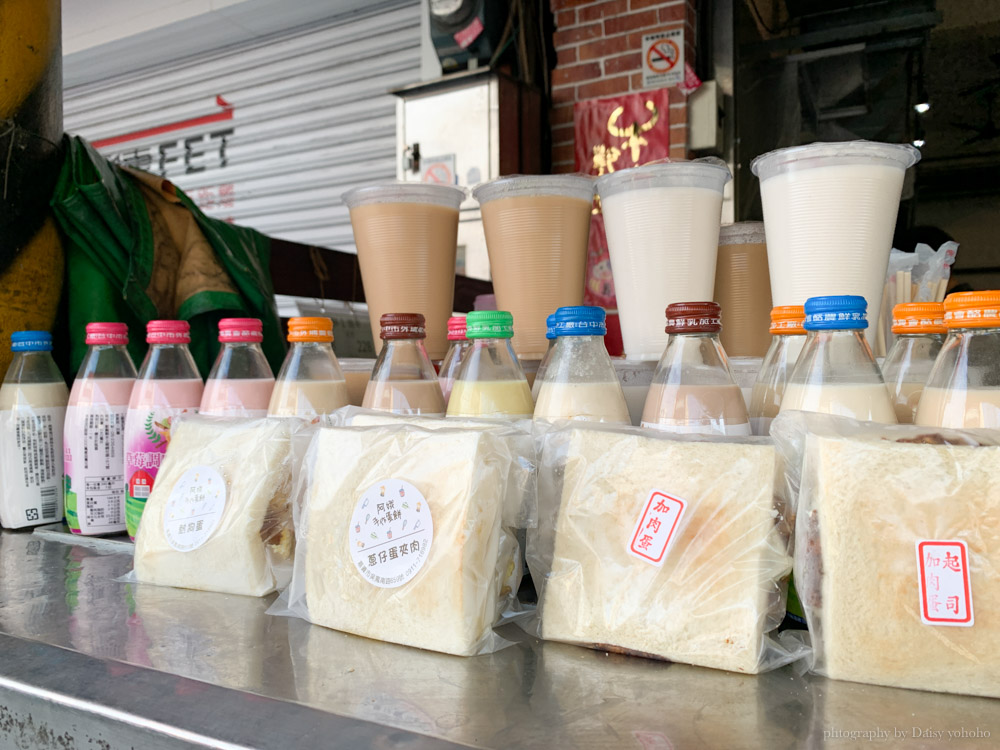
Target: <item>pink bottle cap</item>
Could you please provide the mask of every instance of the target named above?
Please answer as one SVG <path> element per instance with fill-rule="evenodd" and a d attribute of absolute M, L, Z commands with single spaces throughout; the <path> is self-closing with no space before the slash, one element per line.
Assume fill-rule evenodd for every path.
<path fill-rule="evenodd" d="M 128 330 L 127 325 L 123 323 L 95 322 L 86 325 L 86 329 L 85 345 L 109 345 L 116 346 L 128 344 Z"/>
<path fill-rule="evenodd" d="M 223 343 L 259 343 L 263 341 L 262 328 L 262 323 L 259 319 L 247 318 L 227 318 L 219 321 L 219 335 L 218 340 Z"/>
<path fill-rule="evenodd" d="M 447 340 L 452 341 L 459 341 L 466 340 L 467 322 L 465 316 L 451 316 L 448 321 L 448 325 Z"/>
<path fill-rule="evenodd" d="M 190 344 L 190 326 L 188 322 L 177 320 L 154 320 L 148 322 L 146 328 L 147 332 L 146 339 L 148 344 Z"/>

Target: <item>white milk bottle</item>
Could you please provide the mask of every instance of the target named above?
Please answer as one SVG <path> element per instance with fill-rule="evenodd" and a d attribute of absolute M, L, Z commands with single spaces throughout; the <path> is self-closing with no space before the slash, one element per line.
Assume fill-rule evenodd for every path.
<path fill-rule="evenodd" d="M 68 389 L 51 355 L 52 337 L 47 331 L 19 331 L 11 335 L 13 360 L 0 387 L 0 527 L 17 528 L 57 522 L 63 517 L 63 426 L 68 395 Z"/>
<path fill-rule="evenodd" d="M 332 412 L 349 404 L 347 384 L 332 346 L 333 340 L 333 320 L 325 317 L 296 317 L 290 319 L 288 325 L 288 340 L 292 345 L 280 370 L 270 402 L 269 411 L 270 416 L 295 416 L 311 420 L 319 416 Z"/>
<path fill-rule="evenodd" d="M 951 294 L 944 301 L 944 321 L 948 334 L 930 373 L 920 399 L 915 419 L 917 425 L 957 428 L 981 428 L 1000 429 L 1000 290 Z"/>
<path fill-rule="evenodd" d="M 606 333 L 605 312 L 602 308 L 591 306 L 560 307 L 554 315 L 552 329 L 556 339 L 547 365 L 546 376 L 538 394 L 534 414 L 535 420 L 553 420 L 568 419 L 625 424 L 631 423 L 627 404 L 616 372 L 604 343 Z"/>
<path fill-rule="evenodd" d="M 125 426 L 125 520 L 130 539 L 135 539 L 143 512 L 164 455 L 169 445 L 173 420 L 184 413 L 197 413 L 203 394 L 203 383 L 188 347 L 190 340 L 190 325 L 184 320 L 154 320 L 147 323 L 146 341 L 149 346 L 131 394 Z"/>
<path fill-rule="evenodd" d="M 864 335 L 868 324 L 865 313 L 866 305 L 865 298 L 857 295 L 838 295 L 809 298 L 805 304 L 805 327 L 807 339 L 786 386 L 781 403 L 781 411 L 796 410 L 819 412 L 849 417 L 858 420 L 895 424 L 897 420 L 881 373 Z"/>
<path fill-rule="evenodd" d="M 938 302 L 897 304 L 893 309 L 893 319 L 892 332 L 896 337 L 886 356 L 881 369 L 900 424 L 912 424 L 925 384 L 943 344 L 946 330 L 943 320 L 944 310 L 943 304 Z"/>
<path fill-rule="evenodd" d="M 806 332 L 803 326 L 805 314 L 803 306 L 780 306 L 772 308 L 770 330 L 772 340 L 752 389 L 749 410 L 753 435 L 764 436 L 770 435 L 770 425 L 779 412 L 782 398 L 789 376 L 805 343 Z"/>
<path fill-rule="evenodd" d="M 219 340 L 222 346 L 206 382 L 200 408 L 202 414 L 213 416 L 261 417 L 267 415 L 275 380 L 260 345 L 263 340 L 261 320 L 249 318 L 231 318 L 219 320 Z"/>
<path fill-rule="evenodd" d="M 127 352 L 128 334 L 126 324 L 97 322 L 86 325 L 86 343 L 89 347 L 71 389 L 64 430 L 65 515 L 67 524 L 74 534 L 97 535 L 125 531 L 124 433 L 129 401 L 136 377 L 136 370 Z"/>

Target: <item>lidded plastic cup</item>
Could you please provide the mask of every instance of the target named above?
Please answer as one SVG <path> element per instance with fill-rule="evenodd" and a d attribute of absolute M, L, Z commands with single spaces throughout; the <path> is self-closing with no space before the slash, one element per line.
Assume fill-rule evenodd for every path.
<path fill-rule="evenodd" d="M 720 231 L 713 298 L 726 312 L 727 323 L 721 334 L 721 341 L 729 357 L 760 357 L 765 354 L 771 342 L 767 329 L 770 312 L 772 308 L 765 235 L 763 222 L 750 221 L 722 225 Z"/>
<path fill-rule="evenodd" d="M 431 359 L 440 360 L 446 352 L 446 324 L 453 308 L 459 206 L 469 195 L 463 187 L 426 183 L 394 182 L 361 187 L 343 194 L 343 200 L 349 209 L 376 352 L 382 347 L 379 322 L 382 315 L 399 310 L 410 310 L 425 316 L 428 330 L 427 349 Z"/>
<path fill-rule="evenodd" d="M 467 316 L 467 336 L 473 345 L 463 360 L 448 403 L 447 416 L 500 418 L 505 417 L 531 417 L 534 405 L 525 375 L 512 346 L 512 339 L 514 335 L 513 316 L 509 311 L 474 311 Z"/>
<path fill-rule="evenodd" d="M 85 344 L 89 346 L 124 346 L 128 344 L 128 330 L 127 325 L 123 323 L 94 322 L 86 324 L 85 331 Z"/>
<path fill-rule="evenodd" d="M 806 300 L 804 329 L 808 332 L 806 342 L 787 383 L 781 402 L 781 411 L 800 410 L 834 414 L 864 421 L 896 423 L 896 417 L 881 373 L 863 333 L 868 327 L 865 298 L 858 295 L 829 295 Z"/>
<path fill-rule="evenodd" d="M 661 326 L 663 306 L 691 299 L 713 299 L 724 186 L 732 179 L 729 169 L 720 159 L 655 163 L 602 175 L 597 181 L 615 286 L 625 354 L 628 359 L 657 360 L 663 352 L 668 340 Z"/>
<path fill-rule="evenodd" d="M 279 372 L 268 408 L 268 414 L 272 416 L 312 418 L 335 411 L 349 403 L 347 384 L 332 346 L 333 339 L 333 321 L 326 317 L 293 317 L 288 322 L 288 341 L 292 344 Z"/>
<path fill-rule="evenodd" d="M 545 379 L 540 389 L 534 413 L 534 418 L 548 420 L 573 419 L 624 424 L 631 423 L 627 404 L 616 372 L 604 343 L 606 332 L 606 314 L 602 308 L 591 306 L 571 306 L 559 308 L 555 313 L 552 328 L 556 339 L 547 367 Z"/>
<path fill-rule="evenodd" d="M 866 298 L 870 320 L 878 320 L 905 170 L 919 161 L 920 152 L 909 144 L 889 144 L 866 141 L 819 143 L 776 150 L 756 157 L 750 167 L 760 181 L 773 305 L 801 305 L 810 297 L 836 295 L 860 295 Z"/>
<path fill-rule="evenodd" d="M 767 436 L 770 432 L 770 424 L 780 411 L 780 406 L 787 380 L 806 341 L 806 331 L 804 327 L 805 311 L 802 305 L 773 307 L 770 313 L 770 332 L 772 340 L 752 388 L 749 411 L 751 425 L 754 435 Z"/>
<path fill-rule="evenodd" d="M 668 343 L 659 363 L 646 399 L 642 419 L 642 427 L 672 432 L 726 435 L 750 435 L 751 431 L 746 406 L 740 389 L 733 377 L 727 356 L 720 342 L 721 322 L 721 308 L 716 302 L 675 302 L 666 308 Z"/>
<path fill-rule="evenodd" d="M 466 315 L 460 315 L 449 318 L 448 325 L 448 334 L 449 348 L 440 366 L 438 378 L 447 405 L 452 388 L 463 358 L 471 346 L 466 334 Z"/>
<path fill-rule="evenodd" d="M 913 424 L 922 391 L 943 343 L 946 330 L 943 319 L 945 307 L 939 302 L 897 304 L 893 309 L 892 333 L 896 336 L 883 362 L 882 371 L 896 412 L 897 420 L 902 424 Z"/>
<path fill-rule="evenodd" d="M 1000 428 L 1000 291 L 952 293 L 944 300 L 944 323 L 948 334 L 934 363 L 919 401 L 915 422 L 920 425 L 959 428 Z"/>
<path fill-rule="evenodd" d="M 367 386 L 363 403 L 363 407 L 405 415 L 443 416 L 446 410 L 445 400 L 436 373 L 425 348 L 426 329 L 424 315 L 417 313 L 385 313 L 380 318 L 380 336 L 384 344 L 376 360 L 372 374 Z"/>
<path fill-rule="evenodd" d="M 218 339 L 222 346 L 206 381 L 200 413 L 213 416 L 254 417 L 266 416 L 275 381 L 273 374 L 260 346 L 263 340 L 262 323 L 258 318 L 227 318 L 219 321 Z"/>
<path fill-rule="evenodd" d="M 513 341 L 514 351 L 524 360 L 540 360 L 547 350 L 545 319 L 557 307 L 582 304 L 594 188 L 593 178 L 586 175 L 514 175 L 498 178 L 477 187 L 473 195 L 480 204 L 498 309 L 510 311 L 518 322 Z"/>

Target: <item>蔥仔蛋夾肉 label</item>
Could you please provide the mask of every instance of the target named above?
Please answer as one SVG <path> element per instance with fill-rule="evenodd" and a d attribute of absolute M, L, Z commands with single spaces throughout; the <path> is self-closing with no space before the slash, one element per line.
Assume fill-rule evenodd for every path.
<path fill-rule="evenodd" d="M 922 623 L 928 625 L 962 626 L 967 627 L 974 625 L 974 616 L 971 589 L 971 575 L 969 567 L 967 544 L 963 541 L 953 540 L 919 540 L 916 544 L 918 563 L 918 582 L 920 598 L 920 613 Z"/>
<path fill-rule="evenodd" d="M 433 538 L 433 521 L 427 501 L 419 490 L 408 482 L 398 479 L 389 479 L 376 483 L 363 492 L 355 507 L 348 535 L 352 560 L 361 576 L 370 583 L 381 588 L 395 588 L 408 582 L 418 573 L 428 558 Z"/>
<path fill-rule="evenodd" d="M 633 556 L 658 567 L 662 565 L 674 540 L 686 507 L 686 501 L 661 491 L 652 491 L 643 507 L 628 543 L 628 552 Z"/>
<path fill-rule="evenodd" d="M 206 466 L 196 466 L 186 471 L 172 489 L 166 504 L 163 519 L 165 537 L 171 547 L 181 552 L 187 552 L 197 549 L 206 543 L 221 522 L 225 508 L 227 489 L 225 480 L 216 469 Z"/>

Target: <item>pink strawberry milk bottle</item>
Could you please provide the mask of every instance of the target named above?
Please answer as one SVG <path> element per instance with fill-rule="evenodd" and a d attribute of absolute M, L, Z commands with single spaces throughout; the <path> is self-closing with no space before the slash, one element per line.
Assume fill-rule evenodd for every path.
<path fill-rule="evenodd" d="M 274 376 L 261 348 L 263 337 L 261 320 L 249 318 L 228 318 L 219 321 L 219 339 L 222 347 L 206 382 L 200 409 L 201 414 L 213 416 L 266 417 L 275 381 Z"/>
<path fill-rule="evenodd" d="M 203 384 L 188 346 L 190 342 L 190 327 L 187 322 L 175 320 L 156 320 L 148 322 L 146 339 L 149 347 L 131 394 L 125 426 L 125 521 L 130 538 L 135 539 L 142 514 L 170 439 L 172 421 L 181 414 L 197 412 L 203 393 Z"/>
<path fill-rule="evenodd" d="M 97 322 L 86 325 L 86 342 L 89 349 L 80 367 L 70 393 L 64 428 L 64 480 L 66 521 L 72 532 L 85 535 L 99 535 L 125 531 L 124 505 L 124 433 L 129 401 L 137 372 L 127 352 L 128 333 L 126 324 Z"/>

